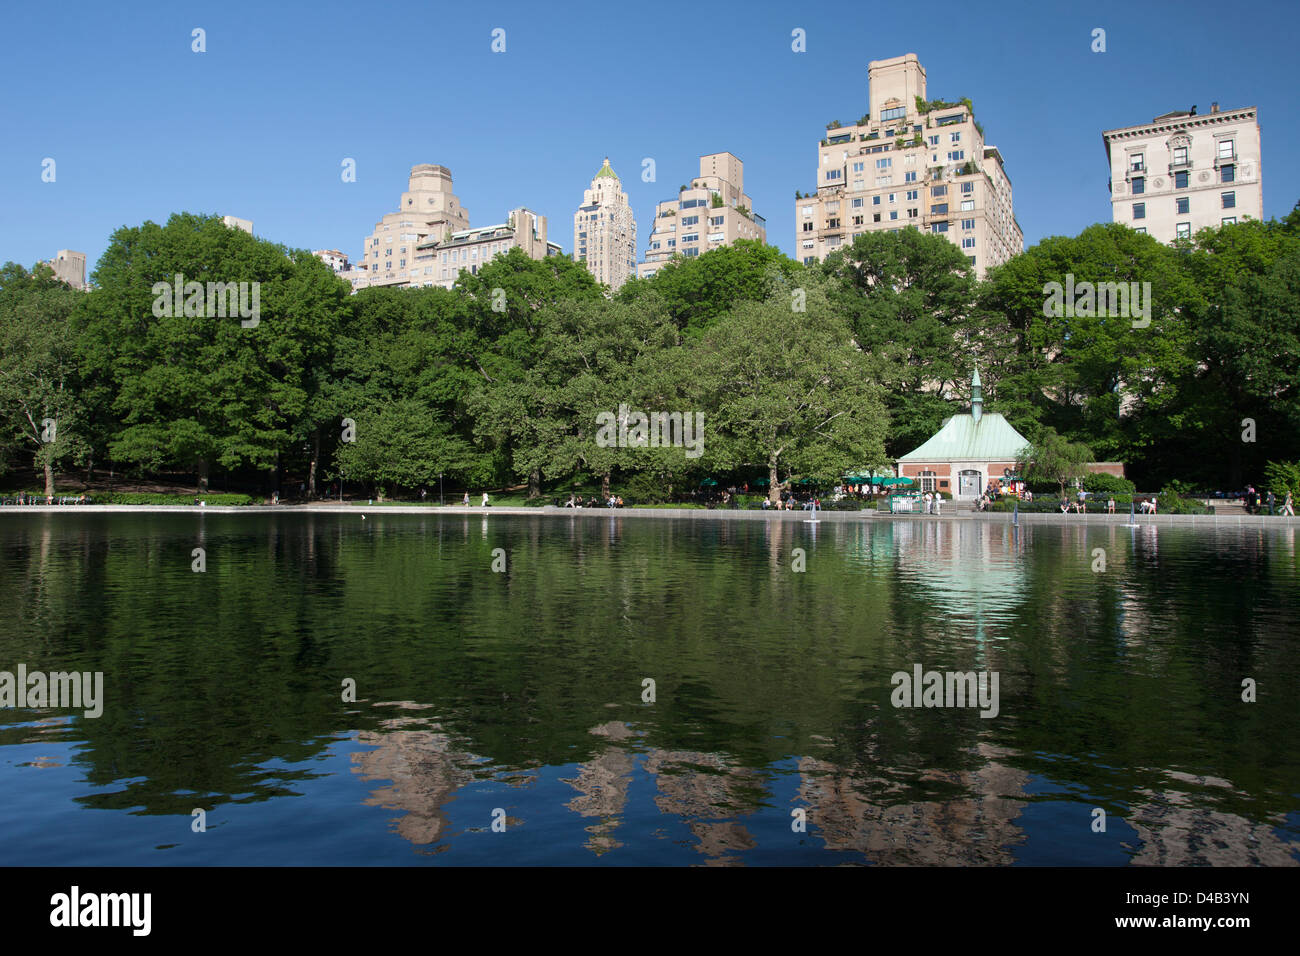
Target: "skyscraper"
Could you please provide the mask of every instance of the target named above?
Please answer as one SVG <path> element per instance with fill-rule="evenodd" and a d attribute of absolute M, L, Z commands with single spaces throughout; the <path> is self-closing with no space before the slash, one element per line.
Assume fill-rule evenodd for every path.
<path fill-rule="evenodd" d="M 575 260 L 585 264 L 597 281 L 616 290 L 636 272 L 636 223 L 620 181 L 607 156 L 584 194 L 583 202 L 574 215 Z"/>

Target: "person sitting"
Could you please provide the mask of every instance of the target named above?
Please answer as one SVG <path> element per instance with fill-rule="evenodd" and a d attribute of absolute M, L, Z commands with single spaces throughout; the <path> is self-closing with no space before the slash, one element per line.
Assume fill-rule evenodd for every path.
<path fill-rule="evenodd" d="M 1107 513 L 1113 515 L 1115 512 L 1115 506 L 1116 504 L 1113 495 L 1108 499 L 1107 509 Z"/>
<path fill-rule="evenodd" d="M 1062 497 L 1060 501 L 1060 513 L 1065 514 L 1069 511 L 1069 503 L 1066 498 Z"/>

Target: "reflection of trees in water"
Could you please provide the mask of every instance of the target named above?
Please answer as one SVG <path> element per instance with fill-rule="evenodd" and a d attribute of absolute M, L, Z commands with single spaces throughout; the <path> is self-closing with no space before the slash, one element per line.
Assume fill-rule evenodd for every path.
<path fill-rule="evenodd" d="M 754 848 L 757 844 L 744 825 L 735 818 L 753 814 L 759 807 L 765 789 L 764 778 L 752 769 L 735 766 L 733 762 L 720 754 L 685 751 L 651 750 L 647 755 L 643 765 L 646 772 L 655 776 L 657 789 L 655 803 L 661 812 L 681 817 L 699 842 L 695 849 L 706 857 L 709 865 L 741 862 L 731 854 Z"/>
<path fill-rule="evenodd" d="M 842 768 L 815 757 L 800 759 L 801 781 L 796 802 L 807 807 L 809 833 L 818 833 L 829 850 L 862 852 L 869 862 L 886 865 L 1004 865 L 1013 862 L 1012 848 L 1024 840 L 1024 834 L 1016 821 L 1026 804 L 1024 787 L 1030 776 L 1003 763 L 1010 754 L 982 744 L 976 747 L 982 763 L 977 769 L 957 772 L 931 771 L 923 775 L 926 780 L 959 788 L 966 795 L 944 800 L 892 803 L 890 795 L 899 785 L 883 776 L 848 775 Z"/>
<path fill-rule="evenodd" d="M 589 836 L 586 847 L 598 855 L 623 846 L 612 834 L 622 822 L 621 817 L 627 803 L 634 764 L 634 757 L 620 746 L 609 746 L 590 760 L 579 764 L 576 777 L 561 780 L 580 792 L 565 806 L 584 817 L 597 819 L 585 828 Z M 634 734 L 623 722 L 611 721 L 591 729 L 590 734 L 622 744 Z"/>

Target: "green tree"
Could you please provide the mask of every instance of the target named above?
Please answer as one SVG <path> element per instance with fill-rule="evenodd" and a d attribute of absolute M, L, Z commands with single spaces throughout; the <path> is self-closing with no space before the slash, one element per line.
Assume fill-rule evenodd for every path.
<path fill-rule="evenodd" d="M 1058 483 L 1060 494 L 1064 497 L 1066 484 L 1083 480 L 1088 473 L 1087 465 L 1092 459 L 1092 452 L 1086 445 L 1069 441 L 1049 427 L 1043 427 L 1036 438 L 1023 450 L 1017 461 L 1017 472 L 1029 482 Z"/>
<path fill-rule="evenodd" d="M 79 430 L 84 412 L 77 390 L 78 359 L 72 317 L 84 294 L 55 279 L 49 266 L 39 263 L 31 273 L 11 262 L 0 268 L 0 429 L 0 462 L 19 449 L 32 453 L 34 466 L 43 471 L 45 495 L 54 495 L 54 470 L 67 460 L 83 460 L 90 448 Z"/>

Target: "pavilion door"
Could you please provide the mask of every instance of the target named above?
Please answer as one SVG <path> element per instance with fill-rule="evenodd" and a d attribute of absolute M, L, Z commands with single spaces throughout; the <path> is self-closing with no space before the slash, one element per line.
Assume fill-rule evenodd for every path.
<path fill-rule="evenodd" d="M 978 496 L 980 492 L 980 483 L 981 475 L 979 471 L 960 471 L 959 478 L 959 496 L 965 498 L 973 498 Z"/>

